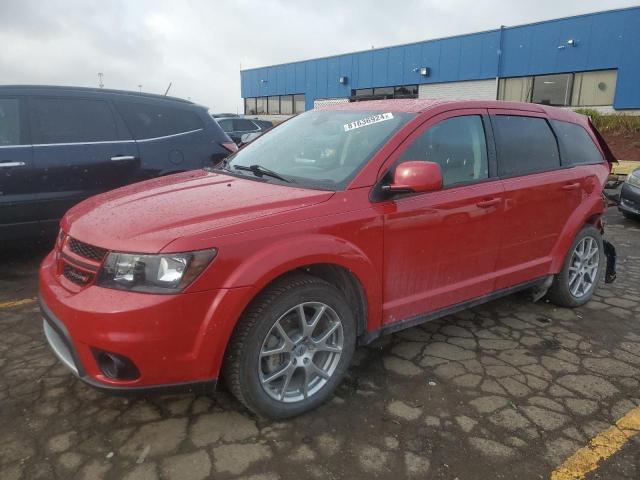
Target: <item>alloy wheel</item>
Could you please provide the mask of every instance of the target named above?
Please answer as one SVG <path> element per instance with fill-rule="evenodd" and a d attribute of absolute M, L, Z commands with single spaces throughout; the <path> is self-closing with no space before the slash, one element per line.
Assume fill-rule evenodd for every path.
<path fill-rule="evenodd" d="M 590 292 L 594 287 L 598 274 L 600 255 L 598 243 L 592 236 L 585 236 L 576 246 L 572 254 L 571 261 L 568 271 L 568 284 L 569 290 L 575 298 L 581 298 Z"/>
<path fill-rule="evenodd" d="M 336 312 L 329 305 L 319 302 L 306 302 L 297 305 L 285 312 L 273 325 L 265 337 L 260 350 L 258 370 L 261 385 L 267 394 L 275 400 L 286 403 L 292 403 L 304 400 L 319 392 L 331 378 L 339 363 L 344 345 L 344 335 L 342 321 Z"/>

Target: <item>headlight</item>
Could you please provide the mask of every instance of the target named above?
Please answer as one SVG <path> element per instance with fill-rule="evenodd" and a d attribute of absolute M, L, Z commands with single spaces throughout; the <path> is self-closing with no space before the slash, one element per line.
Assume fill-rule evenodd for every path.
<path fill-rule="evenodd" d="M 97 284 L 102 287 L 139 292 L 165 294 L 179 292 L 188 286 L 206 267 L 210 263 L 217 253 L 217 249 L 209 249 L 194 252 L 152 255 L 111 252 L 107 257 L 98 275 Z"/>
<path fill-rule="evenodd" d="M 626 183 L 627 183 L 632 186 L 640 188 L 640 169 L 637 169 L 633 171 L 627 176 Z"/>

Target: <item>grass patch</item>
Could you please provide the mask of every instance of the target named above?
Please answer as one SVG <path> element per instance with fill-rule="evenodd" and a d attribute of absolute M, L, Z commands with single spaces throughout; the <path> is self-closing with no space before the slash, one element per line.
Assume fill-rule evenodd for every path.
<path fill-rule="evenodd" d="M 613 114 L 602 114 L 596 110 L 592 109 L 577 109 L 576 112 L 590 117 L 594 125 L 600 132 L 615 135 L 627 135 L 636 133 L 640 133 L 640 116 L 628 115 L 619 113 Z"/>

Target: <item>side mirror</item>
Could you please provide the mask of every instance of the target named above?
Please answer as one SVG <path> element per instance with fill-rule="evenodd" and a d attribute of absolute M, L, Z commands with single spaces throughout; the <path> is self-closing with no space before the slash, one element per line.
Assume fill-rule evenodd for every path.
<path fill-rule="evenodd" d="M 392 183 L 387 185 L 382 186 L 383 191 L 391 193 L 421 193 L 439 190 L 442 188 L 442 174 L 440 165 L 434 162 L 424 161 L 406 161 L 397 166 L 394 173 Z"/>

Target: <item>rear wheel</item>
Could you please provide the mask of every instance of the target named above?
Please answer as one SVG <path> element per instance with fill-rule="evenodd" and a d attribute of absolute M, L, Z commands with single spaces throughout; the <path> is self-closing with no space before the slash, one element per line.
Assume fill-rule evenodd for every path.
<path fill-rule="evenodd" d="M 594 293 L 602 274 L 603 269 L 606 263 L 601 233 L 593 226 L 587 225 L 579 232 L 567 254 L 562 271 L 554 279 L 547 296 L 554 303 L 563 307 L 576 307 L 584 304 L 590 300 Z"/>
<path fill-rule="evenodd" d="M 278 281 L 261 293 L 249 307 L 239 322 L 229 344 L 225 361 L 224 374 L 228 386 L 234 395 L 251 410 L 261 415 L 272 418 L 286 418 L 301 414 L 318 406 L 328 398 L 343 377 L 349 365 L 355 346 L 355 323 L 353 314 L 341 292 L 324 280 L 305 274 L 296 274 Z"/>

